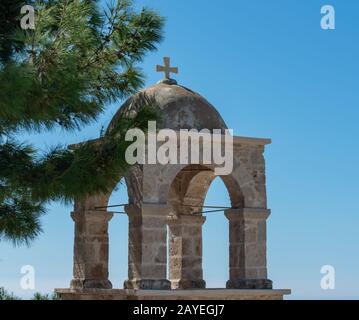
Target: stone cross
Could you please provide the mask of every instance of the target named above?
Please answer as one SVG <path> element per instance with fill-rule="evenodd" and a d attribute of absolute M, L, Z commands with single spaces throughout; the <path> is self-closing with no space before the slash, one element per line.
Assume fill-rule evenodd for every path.
<path fill-rule="evenodd" d="M 170 79 L 170 73 L 173 73 L 178 74 L 178 68 L 176 67 L 170 67 L 170 57 L 165 57 L 163 58 L 164 62 L 164 66 L 157 65 L 156 67 L 156 71 L 159 72 L 163 72 L 165 73 L 165 77 L 166 79 Z"/>

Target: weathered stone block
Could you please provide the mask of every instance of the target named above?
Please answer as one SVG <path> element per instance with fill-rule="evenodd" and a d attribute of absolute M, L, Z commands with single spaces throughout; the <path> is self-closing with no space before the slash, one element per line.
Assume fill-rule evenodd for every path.
<path fill-rule="evenodd" d="M 234 280 L 229 280 L 226 285 L 227 289 L 269 289 L 267 290 L 272 289 L 272 281 L 267 279 L 238 279 Z"/>
<path fill-rule="evenodd" d="M 262 267 L 266 266 L 266 246 L 265 242 L 261 242 L 259 243 L 250 243 L 245 245 L 245 266 L 250 267 Z"/>

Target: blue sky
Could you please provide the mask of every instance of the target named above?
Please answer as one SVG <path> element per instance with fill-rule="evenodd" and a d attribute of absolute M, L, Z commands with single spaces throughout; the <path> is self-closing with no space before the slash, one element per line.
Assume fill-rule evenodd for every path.
<path fill-rule="evenodd" d="M 161 75 L 154 72 L 155 65 L 162 62 L 162 56 L 171 56 L 173 64 L 179 67 L 180 73 L 176 78 L 179 83 L 202 94 L 218 109 L 229 127 L 234 129 L 235 135 L 272 138 L 273 142 L 266 150 L 268 204 L 272 212 L 268 225 L 268 269 L 275 288 L 292 288 L 292 298 L 315 298 L 332 299 L 359 298 L 359 231 L 359 210 L 358 193 L 359 170 L 358 129 L 359 19 L 359 2 L 354 0 L 301 0 L 240 0 L 208 1 L 136 0 L 136 6 L 148 6 L 157 10 L 166 17 L 165 38 L 158 51 L 145 59 L 143 68 L 147 76 L 146 85 L 151 85 L 160 79 Z M 29 247 L 14 248 L 8 243 L 0 243 L 0 284 L 26 298 L 33 292 L 20 290 L 21 265 L 32 265 L 36 269 L 36 291 L 50 292 L 56 287 L 68 287 L 72 273 L 73 222 L 70 217 L 71 208 L 55 202 L 49 206 L 48 215 L 43 219 L 44 233 Z M 204 275 L 209 287 L 223 287 L 228 277 L 228 228 L 226 218 L 221 214 L 210 214 L 204 226 Z M 127 275 L 127 216 L 115 216 L 110 225 L 110 278 L 116 288 L 121 287 Z M 25 140 L 45 148 L 57 143 L 71 143 L 97 137 L 101 126 L 108 123 L 120 104 L 110 106 L 98 123 L 73 134 L 58 132 L 24 136 Z M 320 7 L 328 3 L 336 8 L 336 30 L 325 31 L 320 28 Z M 215 180 L 206 199 L 208 204 L 229 205 L 227 192 L 220 180 Z M 320 287 L 322 265 L 332 265 L 336 271 L 336 290 L 324 291 Z M 126 203 L 126 191 L 123 186 L 111 197 L 111 203 Z"/>

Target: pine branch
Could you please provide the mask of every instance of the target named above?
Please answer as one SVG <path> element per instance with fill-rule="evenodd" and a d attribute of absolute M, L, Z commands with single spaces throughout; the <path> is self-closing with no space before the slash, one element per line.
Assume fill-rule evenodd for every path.
<path fill-rule="evenodd" d="M 107 22 L 95 1 L 73 0 L 46 1 L 37 1 L 37 13 L 36 28 L 34 32 L 25 32 L 19 29 L 12 39 L 22 44 L 23 48 L 21 54 L 16 54 L 16 59 L 0 68 L 0 89 L 4 96 L 0 101 L 0 132 L 15 132 L 19 130 L 42 130 L 60 126 L 66 129 L 77 129 L 94 121 L 102 112 L 105 104 L 125 97 L 135 92 L 143 83 L 143 73 L 134 65 L 142 60 L 146 53 L 156 49 L 156 44 L 162 40 L 163 19 L 153 11 L 145 9 L 138 13 L 134 12 L 129 1 L 121 0 L 111 9 L 112 15 Z M 108 26 L 108 32 L 103 33 L 103 26 Z M 64 119 L 63 114 L 72 114 Z"/>
<path fill-rule="evenodd" d="M 105 109 L 107 103 L 118 101 L 137 91 L 143 84 L 144 75 L 137 65 L 148 52 L 154 51 L 161 40 L 164 20 L 155 12 L 147 9 L 137 12 L 133 9 L 132 1 L 120 0 L 110 10 L 111 14 L 106 18 L 106 13 L 99 6 L 97 0 L 35 0 L 26 2 L 35 6 L 37 15 L 35 31 L 19 30 L 17 9 L 1 8 L 2 4 L 24 4 L 17 0 L 2 0 L 0 8 L 11 15 L 11 24 L 5 21 L 9 16 L 0 14 L 0 240 L 11 240 L 15 245 L 28 244 L 41 232 L 40 219 L 44 212 L 45 203 L 52 200 L 71 201 L 91 194 L 110 191 L 117 183 L 118 178 L 128 167 L 124 157 L 128 144 L 124 139 L 126 130 L 137 127 L 145 130 L 148 120 L 155 120 L 159 118 L 155 105 L 150 101 L 139 102 L 136 116 L 120 115 L 115 124 L 102 136 L 99 143 L 85 143 L 74 149 L 69 149 L 65 146 L 57 146 L 42 156 L 38 150 L 16 141 L 16 134 L 25 131 L 41 131 L 59 127 L 66 130 L 79 129 L 96 120 Z"/>

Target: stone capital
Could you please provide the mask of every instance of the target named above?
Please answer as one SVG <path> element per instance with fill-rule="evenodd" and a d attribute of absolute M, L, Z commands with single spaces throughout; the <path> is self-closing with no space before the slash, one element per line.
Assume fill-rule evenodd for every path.
<path fill-rule="evenodd" d="M 82 219 L 89 222 L 108 222 L 112 219 L 113 215 L 113 213 L 103 210 L 104 211 L 98 210 L 85 210 L 83 211 L 75 211 L 71 212 L 71 216 L 74 221 L 78 222 Z"/>
<path fill-rule="evenodd" d="M 143 203 L 142 206 L 142 215 L 147 216 L 156 216 L 167 217 L 170 211 L 170 209 L 167 204 L 159 203 Z"/>
<path fill-rule="evenodd" d="M 99 193 L 101 194 L 89 196 L 81 199 L 76 199 L 74 205 L 74 211 L 83 211 L 92 210 L 95 208 L 101 207 L 105 208 L 107 206 L 110 195 L 111 194 L 103 194 Z"/>
<path fill-rule="evenodd" d="M 148 203 L 143 203 L 140 207 L 136 205 L 127 205 L 124 207 L 125 211 L 129 217 L 140 217 L 138 216 L 147 217 L 159 217 L 166 218 L 169 213 L 169 208 L 166 204 Z"/>
<path fill-rule="evenodd" d="M 170 215 L 172 216 L 168 216 L 167 219 L 168 224 L 173 225 L 203 225 L 206 220 L 206 218 L 205 216 L 197 215 Z"/>
<path fill-rule="evenodd" d="M 129 217 L 136 217 L 141 215 L 141 208 L 136 205 L 132 204 L 129 204 L 124 206 L 124 210 Z"/>
<path fill-rule="evenodd" d="M 225 214 L 226 218 L 230 221 L 241 220 L 247 221 L 250 220 L 267 220 L 270 214 L 270 210 L 269 209 L 261 208 L 243 208 L 239 209 L 229 209 L 225 210 Z"/>

